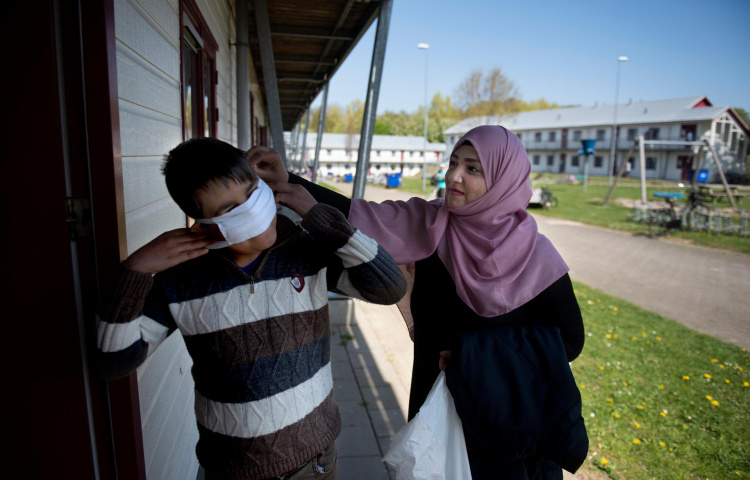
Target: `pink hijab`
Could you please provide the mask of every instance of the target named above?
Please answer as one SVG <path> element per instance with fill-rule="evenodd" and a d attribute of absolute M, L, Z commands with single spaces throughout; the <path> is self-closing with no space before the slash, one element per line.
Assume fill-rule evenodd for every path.
<path fill-rule="evenodd" d="M 415 197 L 407 201 L 387 201 L 379 204 L 358 199 L 352 200 L 349 219 L 353 225 L 382 245 L 399 264 L 407 264 L 426 258 L 436 251 L 455 282 L 457 294 L 478 315 L 489 318 L 512 311 L 535 297 L 567 272 L 568 267 L 549 240 L 538 232 L 535 220 L 525 210 L 532 194 L 529 180 L 530 163 L 521 141 L 511 131 L 499 126 L 481 126 L 468 131 L 457 143 L 454 150 L 469 142 L 477 151 L 487 185 L 487 192 L 475 201 L 457 208 L 448 208 L 442 199 L 429 202 Z"/>

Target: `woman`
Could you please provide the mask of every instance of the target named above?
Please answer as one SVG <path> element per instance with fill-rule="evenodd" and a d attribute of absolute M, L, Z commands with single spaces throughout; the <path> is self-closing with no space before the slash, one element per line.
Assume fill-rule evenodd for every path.
<path fill-rule="evenodd" d="M 567 360 L 572 361 L 581 353 L 584 340 L 583 323 L 564 261 L 546 238 L 538 233 L 535 220 L 524 210 L 531 196 L 529 179 L 530 163 L 520 140 L 511 132 L 500 126 L 480 126 L 466 133 L 454 147 L 446 176 L 446 198 L 428 202 L 418 198 L 403 202 L 387 201 L 379 204 L 349 199 L 290 175 L 290 183 L 302 183 L 318 201 L 331 204 L 347 214 L 351 223 L 388 250 L 399 264 L 417 263 L 410 306 L 414 322 L 414 362 L 409 407 L 409 420 L 419 411 L 440 370 L 439 359 L 458 347 L 456 342 L 462 332 L 500 325 L 547 325 L 559 328 Z M 543 461 L 526 460 L 499 467 L 493 453 L 466 433 L 473 478 L 496 478 L 501 471 L 503 478 L 561 478 L 560 467 L 551 468 Z M 281 203 L 294 202 L 295 185 L 277 187 L 277 200 Z M 264 169 L 263 154 L 254 155 L 252 150 L 248 156 L 257 168 Z"/>

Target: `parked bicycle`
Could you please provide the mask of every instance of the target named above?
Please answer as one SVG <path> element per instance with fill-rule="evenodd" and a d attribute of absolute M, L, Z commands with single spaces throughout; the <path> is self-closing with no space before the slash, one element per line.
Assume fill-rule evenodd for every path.
<path fill-rule="evenodd" d="M 700 214 L 709 211 L 710 207 L 707 203 L 708 198 L 695 187 L 687 187 L 688 196 L 685 204 L 681 207 L 675 204 L 676 199 L 682 198 L 683 194 L 678 194 L 666 192 L 657 192 L 653 195 L 663 199 L 668 205 L 667 207 L 652 209 L 650 210 L 648 222 L 649 228 L 649 236 L 654 237 L 660 237 L 668 234 L 675 230 L 685 228 L 690 231 L 693 226 L 691 224 L 696 214 Z"/>

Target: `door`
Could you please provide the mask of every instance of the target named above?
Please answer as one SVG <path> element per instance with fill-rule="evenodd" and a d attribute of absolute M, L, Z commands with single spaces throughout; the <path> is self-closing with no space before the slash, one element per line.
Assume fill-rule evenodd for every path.
<path fill-rule="evenodd" d="M 677 168 L 681 170 L 681 175 L 680 179 L 686 181 L 690 181 L 690 173 L 692 169 L 693 161 L 693 156 L 679 156 L 677 160 Z"/>
<path fill-rule="evenodd" d="M 566 129 L 562 129 L 561 138 L 561 149 L 565 150 L 566 148 L 567 150 L 567 142 L 568 130 Z"/>

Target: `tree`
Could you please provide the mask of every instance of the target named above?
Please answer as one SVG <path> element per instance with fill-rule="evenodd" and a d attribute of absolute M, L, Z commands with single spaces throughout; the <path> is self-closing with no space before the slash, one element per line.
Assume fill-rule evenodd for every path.
<path fill-rule="evenodd" d="M 485 73 L 483 70 L 475 70 L 460 84 L 455 93 L 457 105 L 462 111 L 464 117 L 471 117 L 500 115 L 512 112 L 517 101 L 517 89 L 512 81 L 504 75 L 498 66 Z"/>
<path fill-rule="evenodd" d="M 747 125 L 750 125 L 750 117 L 745 109 L 741 108 L 737 107 L 739 108 L 734 108 L 734 109 L 740 116 Z"/>

